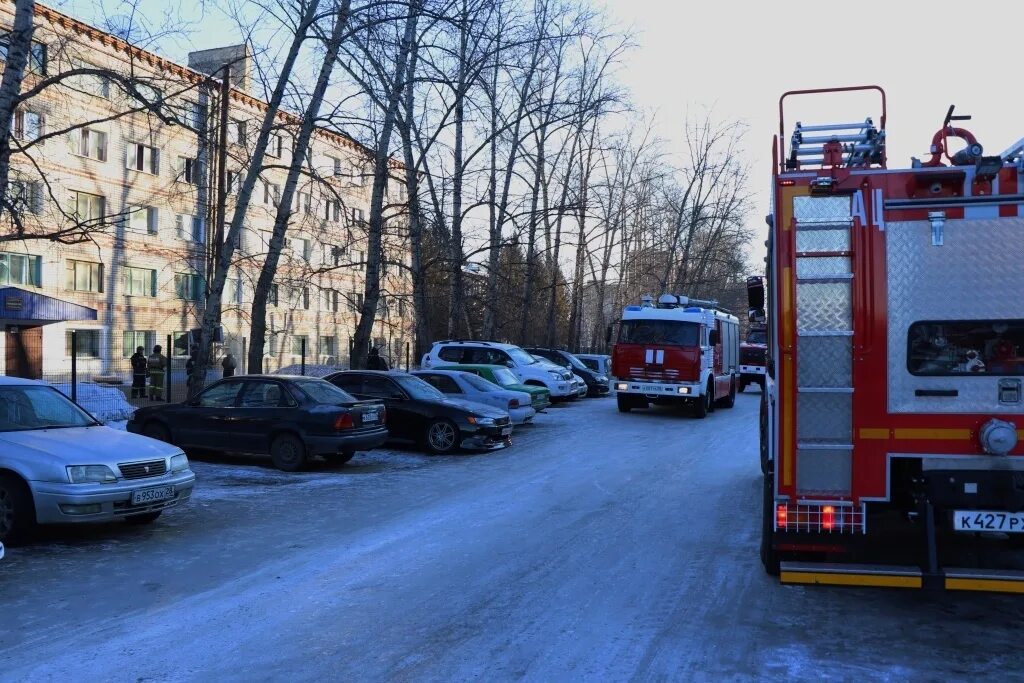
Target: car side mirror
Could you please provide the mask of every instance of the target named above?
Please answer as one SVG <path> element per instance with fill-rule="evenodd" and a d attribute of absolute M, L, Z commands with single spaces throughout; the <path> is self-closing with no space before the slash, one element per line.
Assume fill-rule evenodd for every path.
<path fill-rule="evenodd" d="M 505 360 L 507 361 L 504 361 L 503 365 L 508 368 L 514 368 L 515 366 L 514 362 L 510 360 Z"/>

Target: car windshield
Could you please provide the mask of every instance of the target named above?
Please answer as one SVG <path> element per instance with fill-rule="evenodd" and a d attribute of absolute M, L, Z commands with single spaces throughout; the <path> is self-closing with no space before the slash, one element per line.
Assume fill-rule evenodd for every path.
<path fill-rule="evenodd" d="M 575 356 L 571 354 L 567 354 L 568 361 L 573 368 L 578 369 L 587 370 L 588 368 L 582 361 Z"/>
<path fill-rule="evenodd" d="M 84 427 L 99 424 L 94 419 L 54 388 L 36 385 L 0 387 L 0 431 L 5 432 L 65 428 Z"/>
<path fill-rule="evenodd" d="M 505 350 L 508 354 L 517 364 L 526 365 L 534 364 L 538 361 L 532 356 L 520 348 L 518 347 L 513 347 Z"/>
<path fill-rule="evenodd" d="M 317 402 L 335 405 L 356 402 L 356 399 L 348 393 L 327 381 L 318 379 L 310 379 L 296 382 L 296 384 L 308 397 Z"/>
<path fill-rule="evenodd" d="M 500 389 L 496 385 L 473 374 L 469 373 L 463 373 L 462 379 L 477 391 L 488 392 L 492 392 Z"/>
<path fill-rule="evenodd" d="M 698 323 L 667 320 L 628 320 L 621 323 L 618 342 L 626 344 L 661 344 L 694 347 L 699 345 L 699 327 Z"/>
<path fill-rule="evenodd" d="M 599 364 L 596 359 L 588 358 L 583 358 L 585 359 L 580 359 L 584 366 L 589 369 L 593 371 L 599 371 Z"/>
<path fill-rule="evenodd" d="M 767 344 L 767 332 L 764 330 L 749 330 L 747 336 L 746 343 L 757 344 Z"/>
<path fill-rule="evenodd" d="M 496 383 L 502 386 L 508 386 L 510 385 L 519 384 L 519 380 L 513 372 L 505 368 L 495 368 L 492 373 Z"/>
<path fill-rule="evenodd" d="M 400 376 L 393 379 L 408 393 L 415 399 L 424 400 L 441 400 L 446 397 L 443 393 L 425 381 L 417 377 L 409 376 Z"/>

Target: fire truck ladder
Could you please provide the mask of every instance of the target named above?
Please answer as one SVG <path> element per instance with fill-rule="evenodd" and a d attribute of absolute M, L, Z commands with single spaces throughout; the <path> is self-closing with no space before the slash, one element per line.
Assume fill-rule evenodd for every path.
<path fill-rule="evenodd" d="M 876 129 L 871 117 L 862 122 L 815 125 L 806 126 L 798 121 L 791 137 L 790 155 L 786 162 L 786 170 L 798 170 L 809 167 L 861 167 L 884 163 L 885 131 Z M 826 133 L 822 135 L 807 135 L 810 133 Z"/>

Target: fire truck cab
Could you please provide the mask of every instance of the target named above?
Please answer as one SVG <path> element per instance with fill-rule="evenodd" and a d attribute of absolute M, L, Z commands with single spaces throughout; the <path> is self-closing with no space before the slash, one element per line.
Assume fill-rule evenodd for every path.
<path fill-rule="evenodd" d="M 787 155 L 782 135 L 784 100 L 794 95 L 820 94 L 837 90 L 793 91 L 780 99 L 780 137 L 776 139 L 773 208 L 769 223 L 766 305 L 769 332 L 768 381 L 761 408 L 761 454 L 764 476 L 761 557 L 767 572 L 781 576 L 782 582 L 1024 592 L 1024 567 L 1013 561 L 1024 536 L 1024 140 L 999 155 L 988 156 L 970 131 L 955 126 L 952 106 L 931 142 L 931 158 L 898 170 L 886 167 L 885 93 L 876 86 L 836 89 L 876 91 L 881 97 L 881 119 L 836 124 L 796 125 Z"/>
<path fill-rule="evenodd" d="M 765 387 L 767 350 L 767 330 L 763 300 L 764 283 L 762 276 L 752 276 L 747 278 L 748 297 L 757 307 L 750 307 L 748 314 L 748 326 L 746 335 L 740 346 L 740 378 L 739 393 L 744 392 L 748 384 L 758 384 L 763 392 Z"/>
<path fill-rule="evenodd" d="M 612 353 L 612 371 L 619 410 L 623 412 L 646 408 L 651 404 L 684 404 L 693 407 L 696 418 L 704 418 L 717 407 L 732 408 L 738 388 L 739 333 L 737 317 L 717 308 L 717 302 L 698 300 L 667 294 L 661 296 L 656 306 L 650 297 L 643 297 L 643 304 L 627 306 L 619 323 L 618 338 Z"/>

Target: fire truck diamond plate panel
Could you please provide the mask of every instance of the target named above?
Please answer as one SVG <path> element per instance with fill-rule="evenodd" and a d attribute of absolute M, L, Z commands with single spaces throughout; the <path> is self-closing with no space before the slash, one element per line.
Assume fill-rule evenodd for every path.
<path fill-rule="evenodd" d="M 819 392 L 798 392 L 797 420 L 797 442 L 811 443 L 852 444 L 852 393 L 848 392 L 833 393 Z"/>
<path fill-rule="evenodd" d="M 849 495 L 851 491 L 852 466 L 851 462 L 852 452 L 847 449 L 797 449 L 797 493 L 803 495 L 819 494 L 826 495 Z"/>
<path fill-rule="evenodd" d="M 886 240 L 888 299 L 888 406 L 891 413 L 1019 413 L 1022 406 L 1001 404 L 998 400 L 999 375 L 973 376 L 968 374 L 943 376 L 915 376 L 908 371 L 907 359 L 909 327 L 917 321 L 935 321 L 1019 319 L 1024 317 L 1024 268 L 1021 264 L 1021 255 L 1024 251 L 1024 218 L 944 221 L 942 246 L 932 246 L 932 225 L 927 221 L 889 223 L 887 227 Z M 956 397 L 916 396 L 918 390 L 952 390 L 959 392 Z"/>
<path fill-rule="evenodd" d="M 833 283 L 797 283 L 797 327 L 799 332 L 816 331 L 850 330 L 852 325 L 851 304 L 851 286 L 849 282 L 837 282 Z"/>
<path fill-rule="evenodd" d="M 835 388 L 852 386 L 852 336 L 802 336 L 798 338 L 799 352 L 798 375 L 798 387 L 828 387 Z"/>
<path fill-rule="evenodd" d="M 799 223 L 848 223 L 851 218 L 851 204 L 849 196 L 830 196 L 820 197 L 803 196 L 794 198 L 793 203 L 795 220 Z"/>

